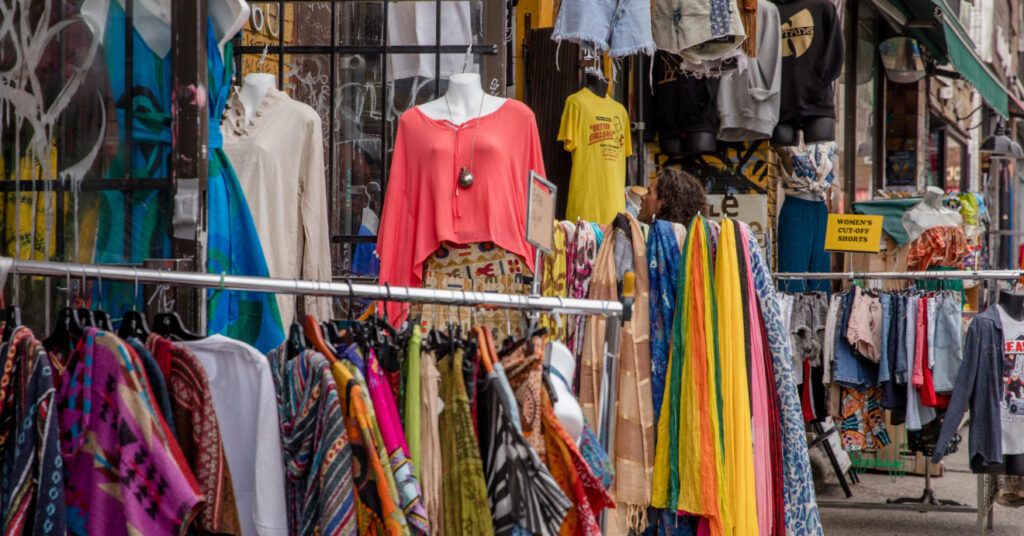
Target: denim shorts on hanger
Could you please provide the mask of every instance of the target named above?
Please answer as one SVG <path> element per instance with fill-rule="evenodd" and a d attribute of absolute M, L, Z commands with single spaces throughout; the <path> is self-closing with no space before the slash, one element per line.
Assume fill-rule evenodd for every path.
<path fill-rule="evenodd" d="M 654 43 L 651 30 L 650 2 L 643 0 L 562 0 L 552 36 L 555 41 L 568 40 L 587 46 L 591 46 L 599 53 L 608 52 L 611 57 L 626 56 L 642 52 L 649 54 L 654 52 Z"/>

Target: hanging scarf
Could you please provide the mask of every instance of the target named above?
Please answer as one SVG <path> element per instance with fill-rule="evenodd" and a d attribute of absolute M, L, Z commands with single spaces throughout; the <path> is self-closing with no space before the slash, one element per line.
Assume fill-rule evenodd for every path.
<path fill-rule="evenodd" d="M 54 372 L 44 348 L 27 327 L 16 327 L 0 356 L 3 365 L 0 375 L 0 462 L 4 475 L 0 482 L 0 495 L 3 501 L 0 521 L 7 534 L 62 535 L 68 533 L 66 521 L 64 475 L 61 469 L 60 430 L 56 422 Z"/>
<path fill-rule="evenodd" d="M 568 284 L 567 293 L 570 298 L 584 299 L 588 296 L 590 282 L 593 271 L 594 262 L 598 249 L 597 237 L 592 226 L 584 221 L 577 227 L 567 250 L 567 258 Z M 582 336 L 586 316 L 578 315 L 570 323 L 570 334 L 567 345 L 574 354 L 578 356 L 582 346 Z"/>
<path fill-rule="evenodd" d="M 157 361 L 170 364 L 166 380 L 170 395 L 171 410 L 180 447 L 206 499 L 192 525 L 207 533 L 230 534 L 242 534 L 228 464 L 221 437 L 206 371 L 193 353 L 187 349 L 153 333 L 147 340 L 147 348 Z"/>
<path fill-rule="evenodd" d="M 674 320 L 679 272 L 680 250 L 673 224 L 667 221 L 657 220 L 651 225 L 647 242 L 647 256 L 650 280 L 651 358 L 652 397 L 655 423 L 659 421 L 668 365 L 673 318 Z"/>
<path fill-rule="evenodd" d="M 635 285 L 636 295 L 632 320 L 623 324 L 617 372 L 616 430 L 615 447 L 612 457 L 616 476 L 611 496 L 619 507 L 608 514 L 607 534 L 626 534 L 630 531 L 641 532 L 647 527 L 646 511 L 651 502 L 651 487 L 654 465 L 654 427 L 651 385 L 649 289 L 645 242 L 638 221 L 631 215 L 620 214 L 600 249 L 590 289 L 589 299 L 618 300 L 617 271 L 621 271 L 614 261 L 618 249 L 620 262 L 630 262 L 635 268 Z M 581 364 L 580 402 L 587 422 L 598 422 L 600 388 L 606 321 L 603 317 L 588 318 Z"/>
<path fill-rule="evenodd" d="M 729 512 L 737 534 L 758 534 L 758 515 L 752 442 L 750 391 L 748 381 L 744 303 L 740 283 L 740 266 L 737 249 L 737 234 L 733 220 L 723 219 L 715 264 L 715 291 L 719 346 L 719 358 L 721 365 L 725 458 L 729 462 L 724 465 L 726 486 L 724 496 L 728 502 L 721 510 Z"/>
<path fill-rule="evenodd" d="M 203 495 L 179 448 L 152 402 L 153 396 L 136 355 L 114 335 L 88 327 L 62 375 L 55 405 L 60 428 L 69 534 L 80 535 L 178 534 L 198 510 Z M 158 489 L 159 493 L 137 493 L 139 489 Z"/>
<path fill-rule="evenodd" d="M 408 449 L 392 391 L 374 351 L 370 350 L 369 357 L 366 361 L 367 367 L 366 378 L 376 417 L 387 452 L 394 479 L 399 489 L 400 505 L 406 517 L 412 532 L 416 534 L 426 534 L 430 531 L 426 518 L 426 512 L 422 502 L 422 494 L 415 469 L 408 459 Z"/>
<path fill-rule="evenodd" d="M 679 314 L 674 321 L 666 394 L 660 415 L 653 499 L 653 506 L 699 515 L 707 519 L 712 534 L 722 534 L 723 527 L 728 526 L 727 512 L 722 511 L 721 493 L 724 489 L 720 419 L 722 404 L 719 388 L 720 376 L 716 371 L 718 342 L 715 336 L 717 327 L 711 276 L 711 252 L 705 220 L 698 215 L 691 224 L 681 262 L 681 273 L 677 293 Z"/>
<path fill-rule="evenodd" d="M 548 297 L 567 296 L 567 236 L 565 228 L 556 220 L 553 224 L 553 245 L 551 253 L 543 256 L 541 294 Z M 563 335 L 558 328 L 558 323 L 552 315 L 544 315 L 540 325 L 547 327 L 553 339 L 561 340 Z"/>
<path fill-rule="evenodd" d="M 290 534 L 321 534 L 325 536 L 355 535 L 359 529 L 353 501 L 352 450 L 348 443 L 344 415 L 340 406 L 337 388 L 327 357 L 308 350 L 290 360 L 282 347 L 268 354 L 276 388 L 286 475 L 286 496 Z"/>
<path fill-rule="evenodd" d="M 388 464 L 387 452 L 379 432 L 375 429 L 374 416 L 364 397 L 363 387 L 351 371 L 340 362 L 334 362 L 332 366 L 332 374 L 338 387 L 339 402 L 345 416 L 347 436 L 355 459 L 360 463 L 360 470 L 353 471 L 353 478 L 359 533 L 387 536 L 398 536 L 410 534 L 405 516 L 398 506 L 400 500 L 394 480 Z"/>
<path fill-rule="evenodd" d="M 792 371 L 792 360 L 789 337 L 784 327 L 776 291 L 772 284 L 771 275 L 759 245 L 752 237 L 752 232 L 744 225 L 745 240 L 751 255 L 751 269 L 772 356 L 774 377 L 778 393 L 783 445 L 783 455 L 785 482 L 785 517 L 788 536 L 818 535 L 823 534 L 809 462 L 807 445 L 800 401 Z"/>
<path fill-rule="evenodd" d="M 431 534 L 442 534 L 444 525 L 442 500 L 443 496 L 443 469 L 439 422 L 439 408 L 441 376 L 435 364 L 434 353 L 422 352 L 420 377 L 422 396 L 420 409 L 422 420 L 420 427 L 422 442 L 421 458 L 422 465 L 418 466 L 424 505 L 426 510 Z"/>

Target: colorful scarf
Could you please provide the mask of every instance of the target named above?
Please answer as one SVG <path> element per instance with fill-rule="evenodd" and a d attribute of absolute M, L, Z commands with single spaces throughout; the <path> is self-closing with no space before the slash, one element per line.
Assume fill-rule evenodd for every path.
<path fill-rule="evenodd" d="M 169 362 L 170 366 L 166 379 L 169 390 L 172 413 L 179 445 L 206 499 L 192 525 L 202 531 L 210 533 L 241 534 L 241 528 L 227 461 L 222 442 L 209 384 L 205 369 L 192 352 L 154 333 L 147 340 L 147 350 L 160 362 Z"/>
<path fill-rule="evenodd" d="M 654 417 L 655 422 L 659 421 L 668 365 L 673 321 L 676 307 L 676 290 L 678 286 L 680 250 L 673 224 L 667 221 L 657 220 L 651 225 L 647 241 L 647 256 L 650 280 L 651 358 L 651 376 Z"/>
<path fill-rule="evenodd" d="M 421 348 L 421 329 L 419 325 L 411 327 L 411 336 L 406 349 L 406 357 L 402 364 L 405 382 L 403 422 L 405 436 L 408 444 L 409 456 L 414 468 L 421 470 L 422 466 L 421 411 Z"/>
<path fill-rule="evenodd" d="M 558 296 L 567 297 L 567 252 L 566 248 L 567 238 L 565 230 L 559 222 L 555 221 L 553 225 L 553 247 L 551 253 L 543 256 L 541 292 L 542 296 L 554 297 Z M 544 315 L 541 325 L 547 327 L 550 333 L 555 338 L 561 339 L 562 335 L 552 315 Z"/>
<path fill-rule="evenodd" d="M 609 535 L 626 534 L 630 531 L 641 532 L 647 526 L 646 511 L 651 502 L 651 488 L 654 465 L 654 427 L 651 384 L 649 285 L 645 242 L 638 221 L 631 215 L 620 215 L 628 224 L 629 234 L 619 228 L 610 233 L 599 252 L 591 285 L 589 299 L 618 300 L 617 272 L 630 261 L 635 268 L 636 295 L 632 320 L 623 324 L 618 360 L 615 449 L 612 455 L 616 477 L 611 496 L 620 507 L 610 512 L 606 526 Z M 598 422 L 600 388 L 603 363 L 606 320 L 603 316 L 588 318 L 580 370 L 580 401 L 587 422 Z M 622 261 L 618 266 L 614 259 L 617 255 Z"/>
<path fill-rule="evenodd" d="M 269 277 L 269 271 L 254 221 L 239 181 L 222 147 L 222 140 L 218 126 L 228 99 L 233 71 L 233 61 L 223 61 L 212 26 L 208 25 L 207 47 L 210 52 L 208 60 L 210 97 L 209 106 L 210 118 L 209 163 L 207 200 L 208 206 L 208 253 L 207 269 L 209 273 Z M 276 297 L 269 293 L 245 291 L 228 291 L 213 289 L 208 292 L 208 333 L 219 333 L 250 344 L 265 353 L 279 346 L 285 339 Z M 224 57 L 232 58 L 232 44 L 227 43 Z"/>
<path fill-rule="evenodd" d="M 703 516 L 708 520 L 712 534 L 722 534 L 729 521 L 721 499 L 725 487 L 722 458 L 724 453 L 720 423 L 723 405 L 719 388 L 717 324 L 714 294 L 711 278 L 711 251 L 708 224 L 698 215 L 691 224 L 681 259 L 681 273 L 677 294 L 679 315 L 675 316 L 666 390 L 659 422 L 652 506 Z"/>
<path fill-rule="evenodd" d="M 553 476 L 562 490 L 574 505 L 568 512 L 561 526 L 559 534 L 563 536 L 601 536 L 600 515 L 605 508 L 615 508 L 615 503 L 607 493 L 604 486 L 590 470 L 588 465 L 581 455 L 575 443 L 562 426 L 554 412 L 553 405 L 546 390 L 542 389 L 541 396 L 541 407 L 544 425 L 543 433 L 549 455 L 548 465 Z"/>
<path fill-rule="evenodd" d="M 439 420 L 443 467 L 443 505 L 444 529 L 442 533 L 447 536 L 489 536 L 494 534 L 482 461 L 474 433 L 469 400 L 466 394 L 462 373 L 463 351 L 459 348 L 454 355 L 444 356 L 439 365 L 441 376 L 441 397 L 443 404 Z"/>
<path fill-rule="evenodd" d="M 748 380 L 746 341 L 744 310 L 744 297 L 741 291 L 736 229 L 733 220 L 723 219 L 715 266 L 715 290 L 720 364 L 722 375 L 722 389 L 725 461 L 725 488 L 722 496 L 727 502 L 720 507 L 734 522 L 733 526 L 737 534 L 758 534 L 758 513 L 755 480 L 750 391 Z"/>
<path fill-rule="evenodd" d="M 597 238 L 593 227 L 584 221 L 577 227 L 567 250 L 567 269 L 568 284 L 567 293 L 570 298 L 584 299 L 588 296 L 590 282 L 593 271 L 593 265 L 598 249 Z M 586 316 L 578 315 L 570 323 L 570 334 L 566 345 L 577 356 L 582 346 L 582 337 Z"/>
<path fill-rule="evenodd" d="M 0 376 L 0 487 L 1 524 L 5 535 L 33 534 L 38 535 L 63 535 L 67 533 L 64 479 L 59 441 L 60 430 L 55 422 L 54 403 L 56 395 L 54 384 L 54 373 L 45 350 L 28 327 L 19 327 L 14 329 L 2 352 L 3 366 Z"/>
<path fill-rule="evenodd" d="M 370 350 L 366 379 L 377 420 L 389 457 L 390 464 L 396 484 L 399 488 L 400 504 L 413 532 L 419 534 L 427 534 L 429 530 L 425 509 L 422 503 L 422 495 L 415 469 L 408 458 L 408 448 L 392 392 L 373 350 Z"/>
<path fill-rule="evenodd" d="M 400 498 L 389 466 L 386 470 L 382 460 L 387 460 L 387 452 L 379 433 L 375 428 L 373 416 L 366 403 L 362 386 L 351 372 L 340 361 L 332 364 L 332 374 L 338 387 L 339 400 L 346 419 L 346 428 L 354 459 L 361 469 L 355 470 L 353 474 L 359 533 L 386 536 L 397 536 L 410 534 L 406 519 L 398 506 Z"/>
<path fill-rule="evenodd" d="M 530 445 L 543 460 L 547 459 L 546 443 L 542 431 L 543 422 L 542 415 L 541 393 L 543 373 L 541 356 L 535 352 L 526 353 L 527 344 L 524 342 L 503 358 L 501 362 L 513 391 L 518 406 L 522 433 Z M 534 348 L 541 344 L 540 339 L 535 337 Z"/>
<path fill-rule="evenodd" d="M 282 346 L 269 354 L 277 394 L 286 476 L 286 494 L 290 534 L 317 534 L 327 536 L 356 535 L 358 530 L 352 475 L 352 449 L 348 443 L 344 415 L 340 406 L 337 387 L 328 360 L 321 354 L 308 350 L 291 360 Z"/>
<path fill-rule="evenodd" d="M 775 383 L 778 394 L 783 446 L 783 455 L 785 482 L 785 515 L 787 535 L 792 536 L 815 535 L 823 534 L 810 467 L 805 431 L 800 401 L 792 371 L 792 360 L 789 337 L 784 327 L 777 294 L 767 264 L 757 241 L 752 238 L 752 233 L 746 225 L 743 224 L 745 240 L 751 255 L 751 267 L 772 358 Z"/>
<path fill-rule="evenodd" d="M 78 344 L 61 379 L 56 405 L 60 426 L 66 497 L 68 533 L 78 536 L 97 534 L 124 536 L 131 534 L 179 534 L 194 514 L 204 497 L 178 445 L 170 435 L 153 402 L 153 396 L 136 355 L 114 335 L 89 328 Z"/>

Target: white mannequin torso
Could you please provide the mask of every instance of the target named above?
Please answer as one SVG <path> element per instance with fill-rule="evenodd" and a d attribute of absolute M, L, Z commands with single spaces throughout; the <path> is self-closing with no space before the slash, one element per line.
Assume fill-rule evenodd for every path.
<path fill-rule="evenodd" d="M 574 377 L 576 363 L 573 354 L 565 345 L 558 341 L 553 341 L 548 343 L 546 351 L 552 369 L 556 370 L 559 374 L 552 374 L 551 383 L 558 399 L 554 404 L 554 413 L 566 431 L 578 444 L 582 435 L 585 421 L 581 408 L 570 387 L 563 379 L 570 381 Z"/>
<path fill-rule="evenodd" d="M 239 91 L 239 98 L 244 107 L 246 123 L 252 119 L 270 88 L 276 87 L 276 78 L 274 75 L 265 73 L 249 73 L 243 79 L 243 84 Z"/>
<path fill-rule="evenodd" d="M 152 51 L 160 57 L 165 57 L 170 50 L 170 33 L 172 0 L 133 0 L 133 26 Z M 223 55 L 225 44 L 241 30 L 249 16 L 251 9 L 245 0 L 209 0 L 208 12 Z M 102 42 L 104 35 L 107 14 L 111 0 L 85 0 L 81 8 L 81 15 L 93 31 L 95 37 Z M 117 0 L 123 7 L 128 0 Z"/>
<path fill-rule="evenodd" d="M 902 221 L 909 235 L 910 241 L 917 239 L 925 230 L 934 227 L 961 226 L 963 222 L 962 216 L 957 212 L 944 207 L 941 203 L 944 192 L 936 187 L 928 187 L 921 203 L 904 213 Z"/>
<path fill-rule="evenodd" d="M 448 88 L 444 96 L 418 106 L 419 110 L 431 119 L 448 121 L 454 124 L 458 125 L 479 117 L 495 112 L 505 103 L 507 99 L 486 94 L 481 85 L 480 75 L 475 73 L 462 73 L 452 75 L 449 79 Z"/>

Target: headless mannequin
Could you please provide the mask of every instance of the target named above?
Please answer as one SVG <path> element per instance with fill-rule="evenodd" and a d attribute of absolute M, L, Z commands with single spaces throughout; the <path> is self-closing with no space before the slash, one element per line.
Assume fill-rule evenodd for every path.
<path fill-rule="evenodd" d="M 941 203 L 944 194 L 943 190 L 936 187 L 929 187 L 926 191 L 922 202 L 906 212 L 901 219 L 908 233 L 911 241 L 915 240 L 927 229 L 934 227 L 961 226 L 963 222 L 962 217 L 958 212 L 945 208 Z"/>
<path fill-rule="evenodd" d="M 584 87 L 599 97 L 606 97 L 608 92 L 609 82 L 598 74 L 587 70 L 584 75 Z"/>
<path fill-rule="evenodd" d="M 1024 292 L 1018 292 L 1006 290 L 1000 290 L 999 294 L 998 303 L 999 307 L 1009 316 L 1018 321 L 1024 321 Z M 1024 454 L 1018 454 L 1016 455 L 1004 455 L 1004 473 L 1008 475 L 1020 476 L 1024 475 Z"/>
<path fill-rule="evenodd" d="M 660 141 L 660 146 L 661 152 L 671 155 L 684 155 L 710 153 L 715 152 L 717 148 L 716 137 L 716 133 L 704 132 L 693 132 L 681 134 L 679 137 L 668 138 Z"/>
<path fill-rule="evenodd" d="M 274 75 L 265 73 L 250 73 L 245 76 L 243 80 L 243 84 L 239 92 L 239 97 L 244 107 L 246 122 L 250 121 L 262 102 L 270 88 L 276 87 L 276 78 Z"/>
<path fill-rule="evenodd" d="M 444 96 L 418 106 L 419 110 L 431 119 L 448 121 L 455 125 L 460 125 L 468 121 L 495 112 L 505 103 L 507 99 L 486 94 L 483 90 L 481 83 L 480 75 L 476 73 L 460 73 L 451 75 L 448 82 L 448 88 Z"/>
<path fill-rule="evenodd" d="M 816 143 L 835 140 L 835 136 L 836 126 L 835 119 L 827 117 L 820 117 L 808 119 L 804 122 L 803 129 L 803 136 L 804 143 Z M 781 123 L 776 126 L 772 136 L 772 142 L 778 146 L 792 146 L 798 144 L 798 129 L 795 125 Z"/>
<path fill-rule="evenodd" d="M 160 57 L 166 56 L 171 46 L 170 40 L 171 12 L 172 0 L 117 0 L 123 7 L 126 1 L 133 1 L 133 26 L 152 51 Z M 242 29 L 251 12 L 251 8 L 245 0 L 210 0 L 208 4 L 208 12 L 222 55 L 226 44 Z M 85 0 L 81 8 L 81 15 L 93 31 L 95 37 L 102 42 L 104 35 L 107 14 L 111 0 Z"/>
<path fill-rule="evenodd" d="M 548 342 L 546 353 L 550 360 L 550 366 L 558 374 L 552 374 L 552 384 L 558 400 L 554 403 L 554 411 L 559 421 L 578 445 L 584 427 L 584 419 L 581 408 L 570 387 L 566 382 L 570 378 L 574 378 L 576 362 L 573 354 L 565 345 L 558 341 Z"/>

